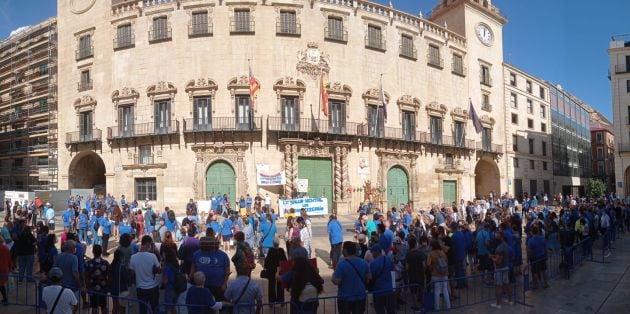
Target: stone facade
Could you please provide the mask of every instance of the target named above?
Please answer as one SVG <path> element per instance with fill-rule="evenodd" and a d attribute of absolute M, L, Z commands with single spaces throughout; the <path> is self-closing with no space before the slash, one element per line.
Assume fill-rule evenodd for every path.
<path fill-rule="evenodd" d="M 59 134 L 91 129 L 90 136 L 80 143 L 63 143 L 59 152 L 60 188 L 91 188 L 85 180 L 70 180 L 75 176 L 103 178 L 106 192 L 133 199 L 145 194 L 147 178 L 158 208 L 169 206 L 179 211 L 188 198 L 207 199 L 207 186 L 215 179 L 206 177 L 210 166 L 221 160 L 235 171 L 233 198 L 243 194 L 268 193 L 274 198 L 295 196 L 302 157 L 330 160 L 333 206 L 340 212 L 351 211 L 367 196 L 387 207 L 389 169 L 400 168 L 407 174 L 408 200 L 418 207 L 507 191 L 508 166 L 505 154 L 505 119 L 503 77 L 502 26 L 506 21 L 489 1 L 467 0 L 444 1 L 436 7 L 430 20 L 366 1 L 324 0 L 240 1 L 189 0 L 171 1 L 64 1 L 58 1 L 59 55 Z M 264 165 L 272 172 L 285 171 L 285 186 L 257 187 L 256 174 L 259 165 Z M 200 96 L 211 101 L 212 128 L 198 128 L 199 110 L 195 102 Z M 343 108 L 334 119 L 320 112 L 322 74 L 331 112 L 336 103 Z M 253 108 L 239 105 L 249 100 L 250 67 L 260 87 Z M 470 101 L 474 105 L 481 124 L 489 135 L 485 142 L 469 120 Z M 94 57 L 77 60 L 75 52 L 84 43 L 88 34 Z M 78 92 L 76 85 L 87 70 L 94 82 L 93 88 Z M 387 102 L 386 120 L 380 134 L 369 119 L 383 119 L 382 98 Z M 101 166 L 92 166 L 96 157 L 102 160 L 104 173 L 85 175 Z M 464 136 L 453 134 L 456 122 L 464 123 Z M 489 110 L 480 110 L 483 98 L 495 105 Z M 85 112 L 92 112 L 91 128 L 85 126 Z M 193 19 L 203 18 L 204 11 L 209 22 L 192 24 Z M 447 186 L 446 182 L 455 182 L 455 191 Z M 431 127 L 436 118 L 442 123 Z"/>
<path fill-rule="evenodd" d="M 611 87 L 614 134 L 614 138 L 617 143 L 617 152 L 614 163 L 615 167 L 616 191 L 617 195 L 627 198 L 630 194 L 630 109 L 628 109 L 630 102 L 630 37 L 626 36 L 614 36 L 610 42 L 608 52 L 610 60 L 610 70 L 609 68 Z"/>
<path fill-rule="evenodd" d="M 549 98 L 549 90 L 545 82 L 509 64 L 504 64 L 504 77 L 506 113 L 505 121 L 506 129 L 506 151 L 508 171 L 508 193 L 520 199 L 524 194 L 541 196 L 545 193 L 552 195 L 553 165 L 551 143 L 551 116 Z"/>

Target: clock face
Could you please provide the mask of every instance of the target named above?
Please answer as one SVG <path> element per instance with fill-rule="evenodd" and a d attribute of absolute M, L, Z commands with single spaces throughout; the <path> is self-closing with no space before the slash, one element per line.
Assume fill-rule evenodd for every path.
<path fill-rule="evenodd" d="M 90 9 L 91 9 L 94 4 L 96 0 L 70 0 L 70 5 L 72 13 L 77 14 L 81 14 L 86 12 Z"/>
<path fill-rule="evenodd" d="M 489 27 L 487 25 L 483 24 L 479 24 L 476 28 L 476 34 L 480 41 L 486 45 L 490 46 L 493 42 L 493 34 Z"/>

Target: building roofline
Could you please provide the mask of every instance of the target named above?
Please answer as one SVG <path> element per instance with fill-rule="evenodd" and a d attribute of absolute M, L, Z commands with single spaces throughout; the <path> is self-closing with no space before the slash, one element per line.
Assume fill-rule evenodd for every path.
<path fill-rule="evenodd" d="M 533 75 L 526 71 L 521 68 L 517 67 L 512 64 L 505 62 L 503 62 L 503 65 L 508 68 L 512 69 L 528 77 L 542 85 L 548 85 L 548 82 L 543 79 Z"/>
<path fill-rule="evenodd" d="M 36 24 L 29 26 L 15 34 L 4 39 L 0 41 L 0 48 L 2 48 L 6 45 L 12 43 L 21 39 L 35 31 L 43 27 L 46 27 L 57 22 L 57 17 L 53 16 L 42 21 Z"/>

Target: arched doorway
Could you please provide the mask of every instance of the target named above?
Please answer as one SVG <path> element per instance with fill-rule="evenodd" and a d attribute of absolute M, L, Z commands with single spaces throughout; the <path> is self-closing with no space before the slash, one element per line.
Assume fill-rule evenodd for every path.
<path fill-rule="evenodd" d="M 71 189 L 94 189 L 96 194 L 105 194 L 106 192 L 105 166 L 103 161 L 96 153 L 90 152 L 85 153 L 81 153 L 74 157 L 70 165 L 68 173 L 69 181 L 68 187 Z"/>
<path fill-rule="evenodd" d="M 207 197 L 227 194 L 232 201 L 234 201 L 236 197 L 236 177 L 234 169 L 228 162 L 221 160 L 213 163 L 209 166 L 206 172 L 206 195 Z"/>
<path fill-rule="evenodd" d="M 395 167 L 390 168 L 387 175 L 387 192 L 388 208 L 397 207 L 402 203 L 407 204 L 409 203 L 409 185 L 408 176 L 404 169 L 398 166 L 393 166 Z"/>
<path fill-rule="evenodd" d="M 475 170 L 475 193 L 476 197 L 481 198 L 488 198 L 490 193 L 493 192 L 496 198 L 501 194 L 500 186 L 498 166 L 494 162 L 486 160 L 480 160 L 477 164 Z"/>
<path fill-rule="evenodd" d="M 630 167 L 627 167 L 624 173 L 624 197 L 626 197 L 630 196 Z"/>

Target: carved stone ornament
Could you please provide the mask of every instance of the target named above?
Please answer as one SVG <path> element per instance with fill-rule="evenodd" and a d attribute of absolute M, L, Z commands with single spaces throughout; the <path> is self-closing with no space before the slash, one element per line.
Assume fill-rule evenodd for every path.
<path fill-rule="evenodd" d="M 237 177 L 236 184 L 236 195 L 241 194 L 248 190 L 247 174 L 244 159 L 245 153 L 250 145 L 246 143 L 217 143 L 210 145 L 193 145 L 192 148 L 196 155 L 193 185 L 193 190 L 197 199 L 205 199 L 210 195 L 206 195 L 206 189 L 205 189 L 207 169 L 214 163 L 218 161 L 223 161 L 228 163 L 233 169 Z"/>
<path fill-rule="evenodd" d="M 218 86 L 215 81 L 208 78 L 199 78 L 201 79 L 191 80 L 186 84 L 185 90 L 189 95 L 191 99 L 196 95 L 209 95 L 214 96 Z"/>
<path fill-rule="evenodd" d="M 309 76 L 314 79 L 321 75 L 328 74 L 330 70 L 329 61 L 329 56 L 319 50 L 317 43 L 312 42 L 307 44 L 307 49 L 303 50 L 299 50 L 297 53 L 298 61 L 296 65 L 296 70 L 301 73 Z"/>
<path fill-rule="evenodd" d="M 89 108 L 94 108 L 96 105 L 96 100 L 92 97 L 88 95 L 85 95 L 80 98 L 76 99 L 74 103 L 74 107 L 77 112 L 81 111 L 82 109 Z"/>
<path fill-rule="evenodd" d="M 451 111 L 451 116 L 452 116 L 454 120 L 463 121 L 467 120 L 467 119 L 469 115 L 468 111 L 458 106 Z"/>
<path fill-rule="evenodd" d="M 372 89 L 368 89 L 365 93 L 364 91 L 363 95 L 362 95 L 365 100 L 378 100 L 380 96 L 380 89 L 378 88 L 370 88 Z M 386 92 L 384 92 L 385 101 L 388 103 L 389 103 L 390 97 L 390 95 Z"/>
<path fill-rule="evenodd" d="M 326 88 L 329 95 L 330 96 L 338 95 L 347 98 L 351 97 L 352 93 L 352 89 L 347 85 L 343 84 L 339 82 L 332 82 L 326 84 Z"/>
<path fill-rule="evenodd" d="M 481 122 L 484 126 L 488 127 L 492 127 L 495 123 L 495 119 L 486 115 L 484 115 L 480 117 Z"/>
<path fill-rule="evenodd" d="M 275 90 L 278 94 L 285 93 L 289 91 L 293 92 L 301 97 L 302 97 L 306 89 L 304 82 L 298 79 L 296 79 L 290 76 L 287 76 L 282 79 L 278 80 L 273 86 L 274 92 Z"/>
<path fill-rule="evenodd" d="M 161 81 L 157 83 L 157 84 L 149 86 L 147 89 L 147 95 L 152 98 L 158 95 L 168 95 L 172 98 L 177 91 L 177 89 L 174 85 L 174 84 L 170 82 Z"/>
<path fill-rule="evenodd" d="M 419 110 L 420 106 L 420 100 L 410 95 L 403 95 L 398 99 L 397 103 L 401 111 L 403 110 L 416 112 Z"/>
<path fill-rule="evenodd" d="M 430 102 L 426 107 L 427 113 L 430 115 L 444 117 L 448 109 L 447 108 L 444 104 L 439 104 L 436 102 Z"/>
<path fill-rule="evenodd" d="M 138 99 L 139 97 L 139 93 L 133 88 L 123 87 L 122 89 L 114 91 L 111 96 L 113 102 L 118 102 L 122 100 L 133 99 Z"/>

